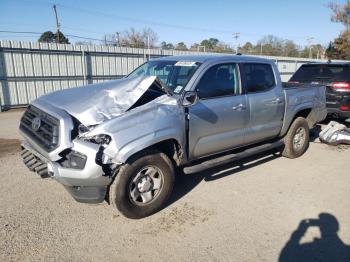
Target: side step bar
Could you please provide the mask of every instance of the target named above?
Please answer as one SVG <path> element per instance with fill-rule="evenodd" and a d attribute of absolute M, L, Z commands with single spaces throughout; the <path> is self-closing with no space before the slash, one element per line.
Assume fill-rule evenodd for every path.
<path fill-rule="evenodd" d="M 247 157 L 267 151 L 283 146 L 283 142 L 282 140 L 278 140 L 278 141 L 270 143 L 268 143 L 260 145 L 246 149 L 241 149 L 243 150 L 236 153 L 227 154 L 223 156 L 217 158 L 213 158 L 184 168 L 183 171 L 186 174 L 190 174 L 200 172 L 220 165 L 227 164 L 231 162 L 240 160 Z"/>

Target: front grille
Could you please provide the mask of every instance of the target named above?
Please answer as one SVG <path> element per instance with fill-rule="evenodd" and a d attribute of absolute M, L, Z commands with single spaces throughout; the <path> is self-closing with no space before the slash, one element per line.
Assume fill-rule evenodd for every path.
<path fill-rule="evenodd" d="M 42 148 L 49 152 L 57 148 L 59 144 L 59 120 L 39 109 L 35 107 L 30 105 L 25 112 L 22 117 L 20 124 L 20 128 L 22 132 L 23 132 L 38 144 Z"/>

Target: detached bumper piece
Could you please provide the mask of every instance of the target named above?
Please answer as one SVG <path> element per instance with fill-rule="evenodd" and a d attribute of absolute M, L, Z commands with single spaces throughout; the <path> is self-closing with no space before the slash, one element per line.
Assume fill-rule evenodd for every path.
<path fill-rule="evenodd" d="M 23 149 L 21 153 L 22 158 L 24 163 L 28 168 L 30 171 L 35 172 L 42 178 L 45 178 L 50 177 L 48 170 L 48 168 L 47 163 L 46 163 L 38 157 L 36 156 L 28 150 L 24 148 L 21 149 Z"/>
<path fill-rule="evenodd" d="M 350 128 L 348 128 L 344 125 L 340 124 L 339 123 L 335 121 L 331 121 L 324 130 L 321 131 L 319 135 L 320 140 L 324 143 L 332 145 L 345 144 L 349 144 L 350 146 Z"/>

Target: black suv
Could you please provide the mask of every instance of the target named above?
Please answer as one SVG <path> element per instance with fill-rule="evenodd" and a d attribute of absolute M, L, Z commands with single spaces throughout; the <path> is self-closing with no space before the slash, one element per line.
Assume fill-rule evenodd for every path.
<path fill-rule="evenodd" d="M 350 118 L 350 63 L 334 63 L 331 62 L 327 63 L 311 63 L 302 65 L 295 73 L 288 82 L 294 83 L 298 83 L 321 84 L 327 86 L 326 91 L 326 95 L 328 114 L 341 118 Z"/>

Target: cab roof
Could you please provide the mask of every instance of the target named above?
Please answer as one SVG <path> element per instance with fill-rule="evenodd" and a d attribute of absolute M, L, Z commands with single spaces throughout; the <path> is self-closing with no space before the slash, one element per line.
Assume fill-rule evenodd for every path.
<path fill-rule="evenodd" d="M 250 56 L 236 55 L 218 54 L 214 54 L 212 55 L 185 55 L 169 56 L 153 59 L 151 60 L 168 61 L 187 61 L 204 63 L 207 62 L 213 62 L 218 61 L 216 62 L 231 60 L 229 61 L 245 62 L 243 61 L 250 62 L 261 62 L 270 63 L 271 61 L 272 60 L 256 57 Z"/>

